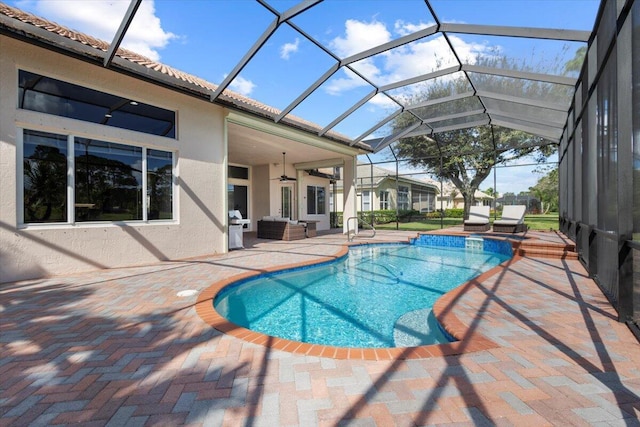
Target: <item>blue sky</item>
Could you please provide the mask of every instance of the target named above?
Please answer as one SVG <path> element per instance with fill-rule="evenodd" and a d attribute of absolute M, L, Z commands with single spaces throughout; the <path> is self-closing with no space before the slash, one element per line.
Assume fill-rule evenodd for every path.
<path fill-rule="evenodd" d="M 144 0 L 124 41 L 123 46 L 161 62 L 219 84 L 274 19 L 274 15 L 259 3 L 251 0 L 164 0 L 148 1 Z M 397 38 L 435 23 L 423 0 L 326 0 L 293 19 L 293 23 L 341 59 L 370 47 Z M 334 59 L 287 25 L 280 27 L 231 85 L 231 89 L 271 106 L 283 109 L 335 63 Z M 542 0 L 534 1 L 502 0 L 432 0 L 431 4 L 442 22 L 591 30 L 600 3 L 596 0 Z M 14 6 L 107 41 L 111 40 L 130 1 L 124 0 L 22 0 L 7 2 Z M 377 85 L 444 68 L 452 61 L 441 36 L 428 38 L 355 64 L 354 68 Z M 466 60 L 498 49 L 500 53 L 542 68 L 570 59 L 579 45 L 548 41 L 531 44 L 527 40 L 454 34 L 451 39 Z M 325 126 L 372 89 L 359 78 L 350 72 L 339 71 L 291 113 Z M 377 96 L 351 117 L 336 127 L 337 131 L 355 138 L 397 108 L 386 97 Z M 534 185 L 538 177 L 528 167 L 501 169 L 498 175 L 498 192 L 517 192 Z M 268 3 L 276 10 L 283 11 L 295 5 L 296 1 L 272 1 Z M 493 186 L 492 180 L 480 188 Z"/>

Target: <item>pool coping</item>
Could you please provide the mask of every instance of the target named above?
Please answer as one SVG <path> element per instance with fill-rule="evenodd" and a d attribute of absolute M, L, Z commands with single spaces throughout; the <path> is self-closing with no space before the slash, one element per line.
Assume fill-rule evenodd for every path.
<path fill-rule="evenodd" d="M 251 271 L 237 274 L 216 282 L 200 293 L 195 304 L 195 311 L 203 321 L 220 332 L 248 342 L 291 353 L 338 359 L 359 360 L 380 360 L 419 359 L 463 354 L 496 348 L 500 345 L 466 325 L 448 308 L 453 304 L 467 291 L 483 281 L 501 272 L 524 257 L 515 253 L 512 258 L 449 291 L 438 299 L 433 307 L 433 313 L 443 329 L 458 341 L 441 344 L 435 344 L 412 347 L 382 348 L 354 348 L 305 343 L 271 336 L 253 331 L 228 321 L 215 310 L 213 302 L 217 294 L 226 287 L 236 282 L 269 273 L 312 266 L 336 260 L 348 255 L 349 246 L 375 245 L 379 242 L 365 243 L 348 242 L 343 245 L 335 255 L 319 257 L 313 260 L 265 268 L 258 271 Z M 407 243 L 407 241 L 399 240 L 394 243 Z"/>

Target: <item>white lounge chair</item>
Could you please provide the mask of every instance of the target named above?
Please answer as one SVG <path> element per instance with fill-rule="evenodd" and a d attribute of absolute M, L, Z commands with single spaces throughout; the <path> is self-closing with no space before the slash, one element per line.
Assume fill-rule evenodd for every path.
<path fill-rule="evenodd" d="M 464 231 L 479 232 L 488 231 L 490 228 L 490 206 L 471 206 L 469 212 L 469 217 L 464 222 Z"/>
<path fill-rule="evenodd" d="M 515 233 L 527 231 L 527 227 L 524 221 L 526 206 L 522 205 L 507 205 L 509 206 L 504 206 L 501 219 L 493 222 L 493 232 Z"/>

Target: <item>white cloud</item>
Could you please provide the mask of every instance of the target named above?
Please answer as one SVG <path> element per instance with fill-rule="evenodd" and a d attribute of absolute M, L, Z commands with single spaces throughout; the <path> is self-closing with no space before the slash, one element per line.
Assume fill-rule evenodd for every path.
<path fill-rule="evenodd" d="M 392 100 L 387 96 L 381 93 L 377 93 L 369 102 L 373 105 L 383 108 L 392 110 L 394 111 L 400 108 L 399 105 Z"/>
<path fill-rule="evenodd" d="M 384 74 L 384 83 L 393 82 L 421 75 L 457 64 L 448 45 L 443 37 L 437 37 L 417 41 L 403 47 L 390 51 L 385 55 Z"/>
<path fill-rule="evenodd" d="M 436 34 L 352 64 L 352 68 L 377 85 L 383 85 L 429 73 L 444 68 L 457 65 L 454 55 L 444 37 Z M 433 23 L 396 21 L 393 26 L 393 35 L 382 22 L 377 21 L 365 22 L 354 20 L 346 20 L 344 34 L 333 39 L 329 45 L 340 57 L 347 57 L 391 40 L 393 36 L 406 36 L 429 26 Z M 467 43 L 459 37 L 449 36 L 461 60 L 473 63 L 478 55 L 496 54 L 497 47 L 478 43 Z M 359 87 L 366 86 L 367 83 L 345 68 L 342 77 L 333 79 L 324 89 L 330 94 L 338 95 L 342 92 Z"/>
<path fill-rule="evenodd" d="M 296 53 L 298 50 L 300 41 L 297 37 L 293 43 L 286 43 L 280 47 L 280 57 L 283 59 L 288 60 L 290 56 L 292 53 Z"/>
<path fill-rule="evenodd" d="M 339 36 L 335 38 L 329 43 L 329 47 L 339 56 L 344 58 L 376 46 L 387 42 L 391 39 L 391 35 L 384 24 L 375 20 L 371 22 L 364 22 L 350 19 L 345 22 L 345 31 L 344 36 Z M 360 78 L 354 73 L 345 68 L 344 73 L 344 77 L 332 80 L 324 89 L 331 95 L 338 95 L 342 92 L 358 87 L 365 86 L 367 83 Z M 353 65 L 354 69 L 366 76 L 376 76 L 380 74 L 380 71 L 372 59 L 365 59 Z"/>
<path fill-rule="evenodd" d="M 435 24 L 433 23 L 423 23 L 421 22 L 417 24 L 407 23 L 401 20 L 399 20 L 394 23 L 394 29 L 397 34 L 401 36 L 405 36 L 416 32 Z"/>
<path fill-rule="evenodd" d="M 240 76 L 236 76 L 236 78 L 230 83 L 229 87 L 233 90 L 245 96 L 249 96 L 256 86 L 253 82 L 244 78 Z M 226 74 L 225 77 L 226 79 Z"/>
<path fill-rule="evenodd" d="M 341 57 L 346 57 L 355 54 L 384 43 L 391 40 L 391 36 L 384 23 L 373 21 L 369 23 L 350 19 L 345 22 L 345 37 L 338 36 L 330 42 L 330 47 Z"/>
<path fill-rule="evenodd" d="M 352 89 L 358 87 L 366 86 L 368 84 L 348 68 L 343 70 L 344 77 L 335 78 L 330 81 L 325 87 L 324 85 L 324 90 L 331 95 L 339 96 L 341 93 Z M 376 73 L 377 70 L 372 64 L 370 73 Z"/>
<path fill-rule="evenodd" d="M 19 7 L 32 10 L 39 15 L 80 32 L 96 37 L 110 43 L 119 27 L 123 17 L 129 6 L 129 0 L 100 0 L 82 1 L 60 0 L 31 0 L 20 3 Z M 160 19 L 155 14 L 154 0 L 144 0 L 139 7 L 123 41 L 122 47 L 129 49 L 156 61 L 160 59 L 159 50 L 163 48 L 173 39 L 178 38 L 175 34 L 165 31 L 162 27 Z"/>

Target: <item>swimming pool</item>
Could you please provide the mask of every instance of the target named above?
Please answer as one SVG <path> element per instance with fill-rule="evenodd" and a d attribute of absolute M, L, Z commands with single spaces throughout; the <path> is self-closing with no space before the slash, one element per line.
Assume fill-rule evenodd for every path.
<path fill-rule="evenodd" d="M 418 240 L 408 244 L 382 244 L 351 247 L 347 256 L 339 260 L 318 266 L 273 273 L 238 282 L 223 289 L 215 298 L 214 305 L 219 314 L 234 323 L 254 331 L 281 338 L 309 343 L 345 347 L 374 348 L 403 347 L 449 342 L 430 311 L 433 303 L 443 294 L 509 258 L 511 253 L 503 250 L 491 251 L 470 251 L 460 246 L 458 239 L 446 241 L 448 247 L 432 246 Z"/>

